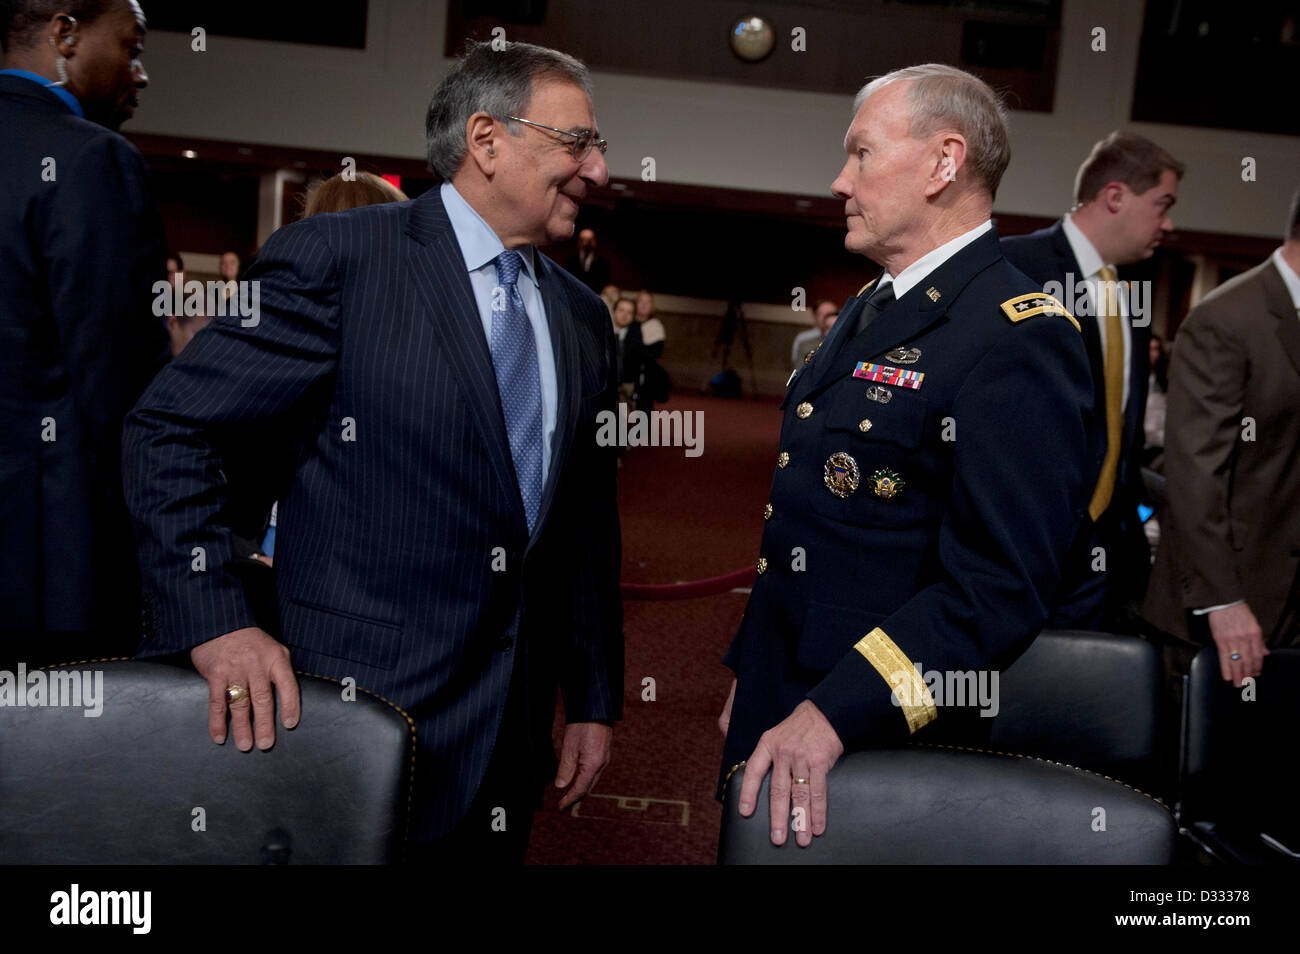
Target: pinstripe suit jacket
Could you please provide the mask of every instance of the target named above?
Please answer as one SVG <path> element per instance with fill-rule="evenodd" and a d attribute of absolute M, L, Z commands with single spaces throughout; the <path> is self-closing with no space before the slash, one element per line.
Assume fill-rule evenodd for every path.
<path fill-rule="evenodd" d="M 500 726 L 513 667 L 522 666 L 533 773 L 540 780 L 555 767 L 550 735 L 558 683 L 569 722 L 621 718 L 622 646 L 614 451 L 595 445 L 596 413 L 614 402 L 613 335 L 604 303 L 550 260 L 539 255 L 539 281 L 557 361 L 558 401 L 555 441 L 539 519 L 530 537 L 515 477 L 491 359 L 461 252 L 436 188 L 414 201 L 304 219 L 273 234 L 246 277 L 261 284 L 257 325 L 236 316 L 217 319 L 157 378 L 128 419 L 124 441 L 126 496 L 137 526 L 147 612 L 142 657 L 178 652 L 242 627 L 261 624 L 287 643 L 296 669 L 355 682 L 405 707 L 418 728 L 416 840 L 444 835 L 461 818 L 479 786 Z M 256 619 L 238 575 L 230 572 L 231 534 L 241 511 L 262 512 L 276 496 L 281 500 L 275 572 L 279 620 Z"/>

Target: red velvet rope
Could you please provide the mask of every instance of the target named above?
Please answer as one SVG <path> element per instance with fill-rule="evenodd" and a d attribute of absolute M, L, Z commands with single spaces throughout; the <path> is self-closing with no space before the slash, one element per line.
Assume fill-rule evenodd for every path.
<path fill-rule="evenodd" d="M 752 585 L 756 576 L 756 568 L 752 565 L 724 575 L 712 578 L 675 584 L 645 584 L 621 583 L 621 592 L 624 599 L 641 600 L 675 600 L 696 598 L 715 595 L 727 592 L 737 587 L 748 587 Z"/>

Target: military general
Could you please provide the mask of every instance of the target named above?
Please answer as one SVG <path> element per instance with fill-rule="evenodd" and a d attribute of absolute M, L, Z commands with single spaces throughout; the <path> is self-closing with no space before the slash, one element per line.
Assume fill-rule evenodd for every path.
<path fill-rule="evenodd" d="M 719 723 L 726 734 L 721 786 L 743 764 L 739 812 L 754 813 L 762 779 L 772 771 L 768 809 L 773 844 L 784 844 L 792 813 L 812 823 L 794 828 L 800 846 L 825 831 L 835 762 L 847 750 L 921 739 L 971 739 L 989 724 L 974 707 L 953 708 L 930 692 L 921 671 L 966 672 L 1003 668 L 1027 648 L 1042 627 L 1056 596 L 1067 552 L 1084 516 L 1104 449 L 1091 421 L 1094 390 L 1079 326 L 1067 310 L 1003 258 L 991 220 L 992 200 L 1010 157 L 1004 106 L 985 82 L 950 66 L 924 64 L 879 77 L 859 92 L 844 143 L 847 159 L 831 190 L 845 202 L 846 248 L 884 266 L 882 274 L 845 303 L 831 334 L 789 381 L 754 587 L 742 622 L 724 660 L 737 676 Z"/>

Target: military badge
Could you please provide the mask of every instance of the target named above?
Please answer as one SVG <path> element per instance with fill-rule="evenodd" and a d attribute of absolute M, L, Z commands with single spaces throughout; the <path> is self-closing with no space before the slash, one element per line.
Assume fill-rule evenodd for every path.
<path fill-rule="evenodd" d="M 914 364 L 920 358 L 922 353 L 920 349 L 916 348 L 907 348 L 899 347 L 887 353 L 886 359 L 896 365 L 907 365 Z"/>
<path fill-rule="evenodd" d="M 837 497 L 847 498 L 859 487 L 860 473 L 857 463 L 852 456 L 844 452 L 836 452 L 829 457 L 824 466 L 824 481 L 828 489 Z"/>
<path fill-rule="evenodd" d="M 867 398 L 878 403 L 887 404 L 892 398 L 892 392 L 887 388 L 878 385 L 874 385 L 866 390 L 866 396 Z"/>
<path fill-rule="evenodd" d="M 871 475 L 871 487 L 877 497 L 887 500 L 897 497 L 901 492 L 905 485 L 900 475 L 887 468 L 880 468 Z"/>

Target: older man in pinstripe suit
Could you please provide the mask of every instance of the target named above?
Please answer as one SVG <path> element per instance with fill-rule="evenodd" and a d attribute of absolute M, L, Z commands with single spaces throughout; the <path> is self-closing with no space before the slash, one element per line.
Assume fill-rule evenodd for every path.
<path fill-rule="evenodd" d="M 218 319 L 156 380 L 129 418 L 125 442 L 127 495 L 137 526 L 148 616 L 141 656 L 187 652 L 210 686 L 209 733 L 220 745 L 229 727 L 240 750 L 274 744 L 274 689 L 286 729 L 300 718 L 294 668 L 355 682 L 401 705 L 416 722 L 419 740 L 413 839 L 417 856 L 456 861 L 521 860 L 541 784 L 557 766 L 550 739 L 557 685 L 562 691 L 567 723 L 556 779 L 564 808 L 591 790 L 608 760 L 613 721 L 622 715 L 622 661 L 614 450 L 595 443 L 596 413 L 613 404 L 612 331 L 602 301 L 532 246 L 571 237 L 579 201 L 608 178 L 584 66 L 557 51 L 514 42 L 502 50 L 473 45 L 436 90 L 427 119 L 430 165 L 443 183 L 416 200 L 306 219 L 272 235 L 246 279 L 260 282 L 260 315 Z M 277 561 L 278 620 L 258 619 L 228 562 L 234 517 L 246 503 L 258 507 L 280 497 Z M 291 447 L 269 481 L 244 466 L 250 447 Z"/>

